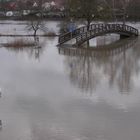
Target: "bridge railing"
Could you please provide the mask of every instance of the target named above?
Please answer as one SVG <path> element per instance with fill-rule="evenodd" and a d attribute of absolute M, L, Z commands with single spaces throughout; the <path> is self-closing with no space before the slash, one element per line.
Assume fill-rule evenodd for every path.
<path fill-rule="evenodd" d="M 72 32 L 68 32 L 60 35 L 59 38 L 59 44 L 63 44 L 65 42 L 70 40 L 74 38 L 78 35 L 84 33 L 88 31 L 88 27 L 86 26 L 82 26 L 84 27 L 81 27 L 77 29 Z M 103 25 L 101 24 L 92 24 L 89 26 L 89 30 L 94 30 L 92 29 L 98 28 Z"/>
<path fill-rule="evenodd" d="M 77 29 L 72 32 L 68 32 L 59 36 L 59 44 L 63 44 L 64 42 L 68 41 L 73 38 L 74 38 L 78 35 L 82 33 L 87 32 L 87 26 L 82 26 L 84 27 L 81 27 Z"/>
<path fill-rule="evenodd" d="M 129 32 L 129 33 L 131 32 L 133 34 L 138 35 L 138 30 L 130 26 L 122 24 L 91 24 L 88 31 L 88 28 L 89 27 L 85 26 L 81 27 L 77 29 L 72 32 L 70 32 L 63 34 L 59 36 L 59 43 L 60 45 L 78 36 L 83 34 L 84 33 L 88 33 L 86 32 L 91 31 L 93 32 L 94 29 L 98 29 L 98 30 L 100 29 L 102 29 L 102 31 L 109 31 L 107 30 L 120 31 Z M 96 31 L 98 31 L 96 30 L 94 30 Z"/>
<path fill-rule="evenodd" d="M 76 44 L 79 45 L 83 43 L 84 41 L 88 40 L 93 37 L 96 36 L 101 35 L 107 33 L 113 33 L 113 32 L 117 33 L 121 33 L 125 35 L 125 36 L 129 36 L 133 35 L 137 36 L 138 34 L 138 30 L 130 26 L 121 24 L 100 24 L 95 28 L 92 29 L 94 30 L 90 30 L 84 33 L 83 33 L 76 37 Z"/>

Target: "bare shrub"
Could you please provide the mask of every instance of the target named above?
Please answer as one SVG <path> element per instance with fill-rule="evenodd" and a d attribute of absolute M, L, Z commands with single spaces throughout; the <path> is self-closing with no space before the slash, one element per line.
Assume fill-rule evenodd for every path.
<path fill-rule="evenodd" d="M 38 29 L 39 30 L 43 30 L 41 31 L 46 32 L 47 31 L 47 27 L 46 27 L 44 22 L 42 20 L 38 19 L 36 20 L 31 20 L 26 27 L 26 29 L 30 31 L 34 31 L 33 35 L 36 36 L 37 34 Z"/>

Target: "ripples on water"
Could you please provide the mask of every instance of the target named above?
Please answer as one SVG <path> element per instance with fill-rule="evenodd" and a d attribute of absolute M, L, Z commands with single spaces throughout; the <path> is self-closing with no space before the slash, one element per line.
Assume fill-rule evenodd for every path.
<path fill-rule="evenodd" d="M 15 48 L 0 48 L 0 84 L 2 91 L 2 95 L 0 99 L 0 119 L 2 120 L 0 124 L 0 140 L 80 140 L 137 140 L 140 136 L 139 132 L 140 128 L 140 108 L 139 82 L 140 80 L 140 54 L 140 48 L 139 50 L 140 39 L 128 39 L 115 42 L 106 46 L 83 48 L 73 48 L 63 47 L 57 48 L 57 38 L 40 38 L 40 47 Z"/>

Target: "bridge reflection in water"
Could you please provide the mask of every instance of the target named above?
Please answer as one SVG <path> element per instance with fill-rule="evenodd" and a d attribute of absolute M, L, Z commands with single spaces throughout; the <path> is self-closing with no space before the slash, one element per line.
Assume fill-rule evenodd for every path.
<path fill-rule="evenodd" d="M 59 54 L 63 55 L 65 56 L 65 60 L 64 62 L 66 66 L 66 70 L 69 75 L 71 82 L 78 87 L 84 92 L 92 94 L 91 93 L 98 87 L 96 86 L 100 87 L 100 85 L 105 78 L 108 85 L 110 88 L 116 86 L 120 93 L 130 93 L 133 88 L 133 81 L 132 79 L 134 75 L 138 74 L 139 70 L 138 60 L 140 59 L 139 51 L 136 46 L 137 46 L 138 40 L 135 38 L 129 38 L 110 45 L 98 48 L 84 48 L 64 47 L 65 46 L 61 47 L 58 48 Z"/>

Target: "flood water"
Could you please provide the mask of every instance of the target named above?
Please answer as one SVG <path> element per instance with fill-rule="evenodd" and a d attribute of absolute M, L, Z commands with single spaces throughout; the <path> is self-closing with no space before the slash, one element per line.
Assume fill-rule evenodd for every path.
<path fill-rule="evenodd" d="M 101 51 L 96 50 L 92 46 L 90 50 L 78 48 L 80 49 L 59 48 L 56 46 L 58 42 L 58 38 L 45 38 L 41 37 L 40 42 L 41 48 L 36 48 L 32 47 L 20 49 L 8 48 L 1 46 L 0 51 L 0 87 L 2 92 L 0 99 L 0 140 L 138 140 L 140 137 L 140 59 L 140 38 L 132 39 L 134 38 L 113 42 L 110 46 L 115 48 L 103 50 L 101 46 Z M 2 43 L 6 43 L 14 38 L 1 37 L 0 39 Z M 91 40 L 95 42 L 93 46 L 99 41 Z"/>

